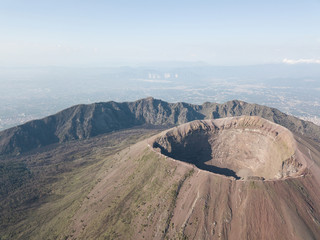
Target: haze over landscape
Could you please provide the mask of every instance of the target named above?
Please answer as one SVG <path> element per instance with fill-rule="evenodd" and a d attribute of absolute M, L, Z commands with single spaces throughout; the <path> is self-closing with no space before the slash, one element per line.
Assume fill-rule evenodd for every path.
<path fill-rule="evenodd" d="M 2 69 L 1 76 L 1 84 L 0 129 L 4 129 L 32 119 L 41 118 L 59 111 L 72 105 L 83 103 L 85 104 L 103 101 L 131 101 L 150 96 L 172 102 L 178 102 L 182 101 L 191 103 L 200 104 L 208 101 L 221 103 L 235 99 L 276 107 L 284 112 L 307 119 L 319 124 L 320 114 L 320 102 L 319 98 L 320 88 L 320 64 L 311 64 L 293 65 L 279 64 L 233 67 L 216 67 L 200 63 L 185 67 L 182 62 L 181 66 L 173 67 L 171 63 L 161 67 L 151 65 L 147 67 L 87 68 L 69 68 L 57 67 Z"/>
<path fill-rule="evenodd" d="M 0 16 L 0 26 L 2 33 L 0 48 L 0 78 L 1 90 L 0 129 L 4 129 L 27 121 L 52 114 L 74 104 L 113 100 L 118 101 L 130 101 L 145 97 L 152 96 L 173 102 L 183 101 L 195 103 L 210 101 L 222 103 L 229 100 L 236 99 L 263 104 L 278 108 L 283 111 L 319 123 L 320 37 L 317 24 L 320 22 L 318 1 L 269 1 L 264 3 L 253 1 L 229 1 L 225 2 L 213 1 L 174 1 L 150 2 L 141 0 L 137 1 L 120 1 L 109 3 L 102 1 L 56 1 L 51 3 L 42 1 L 6 1 L 1 1 Z"/>
<path fill-rule="evenodd" d="M 1 0 L 0 8 L 0 239 L 69 239 L 273 239 L 320 239 L 320 77 L 320 2 L 316 0 L 252 1 L 208 1 L 167 1 L 127 0 L 111 1 L 95 0 L 45 1 Z"/>

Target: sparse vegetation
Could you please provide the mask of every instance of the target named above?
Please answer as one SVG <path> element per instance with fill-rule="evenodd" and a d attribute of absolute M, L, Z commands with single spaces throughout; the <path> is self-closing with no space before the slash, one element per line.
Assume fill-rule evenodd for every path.
<path fill-rule="evenodd" d="M 163 237 L 166 237 L 166 235 L 169 229 L 171 220 L 173 216 L 173 212 L 176 205 L 177 198 L 179 194 L 180 190 L 186 179 L 192 176 L 194 172 L 194 170 L 193 168 L 185 174 L 179 181 L 172 186 L 171 195 L 171 200 L 170 205 L 168 211 L 168 216 L 166 220 L 165 228 L 163 232 Z"/>
<path fill-rule="evenodd" d="M 90 198 L 88 194 L 94 186 L 101 181 L 101 178 L 97 177 L 99 172 L 103 171 L 102 166 L 107 166 L 112 164 L 112 159 L 108 157 L 138 140 L 153 133 L 153 130 L 132 130 L 110 134 L 91 140 L 77 141 L 64 145 L 57 146 L 51 149 L 37 153 L 24 155 L 4 161 L 0 161 L 0 236 L 4 239 L 35 239 L 41 237 L 43 239 L 53 239 L 60 238 L 70 222 L 72 217 L 77 209 L 81 206 L 81 202 L 86 198 Z M 41 231 L 37 226 L 41 225 Z"/>

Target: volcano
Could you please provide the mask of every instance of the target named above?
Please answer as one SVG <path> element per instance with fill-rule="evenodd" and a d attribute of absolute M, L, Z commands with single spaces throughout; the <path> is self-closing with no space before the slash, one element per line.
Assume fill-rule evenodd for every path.
<path fill-rule="evenodd" d="M 233 101 L 222 105 L 206 103 L 202 105 L 193 105 L 182 103 L 173 104 L 148 98 L 131 103 L 104 103 L 76 106 L 54 115 L 0 132 L 0 212 L 0 239 L 200 239 L 320 239 L 320 127 L 284 114 L 277 110 L 258 105 L 254 105 L 239 101 Z"/>

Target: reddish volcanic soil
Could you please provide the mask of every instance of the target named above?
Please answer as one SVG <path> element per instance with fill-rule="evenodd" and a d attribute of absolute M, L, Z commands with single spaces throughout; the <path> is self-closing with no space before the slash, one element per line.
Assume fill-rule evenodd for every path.
<path fill-rule="evenodd" d="M 171 158 L 192 164 L 196 168 L 195 173 L 183 185 L 180 191 L 172 219 L 175 227 L 169 230 L 168 237 L 173 237 L 177 231 L 181 231 L 191 239 L 320 239 L 320 187 L 319 154 L 318 150 L 299 137 L 295 138 L 291 132 L 285 128 L 258 117 L 235 117 L 216 120 L 196 121 L 168 130 L 155 139 L 153 146 Z"/>
<path fill-rule="evenodd" d="M 112 168 L 108 168 L 76 214 L 70 228 L 72 239 L 225 239 L 304 239 L 320 239 L 320 148 L 318 144 L 301 136 L 296 136 L 285 128 L 258 117 L 243 116 L 216 120 L 195 121 L 168 130 L 128 148 L 115 157 Z"/>

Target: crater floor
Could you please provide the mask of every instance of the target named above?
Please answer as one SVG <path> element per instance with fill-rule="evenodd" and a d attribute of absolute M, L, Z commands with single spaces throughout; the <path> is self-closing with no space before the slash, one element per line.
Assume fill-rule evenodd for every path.
<path fill-rule="evenodd" d="M 301 174 L 304 167 L 297 148 L 297 144 L 292 134 L 288 129 L 264 119 L 256 116 L 243 116 L 239 117 L 235 117 L 212 120 L 199 120 L 184 124 L 164 132 L 153 141 L 153 147 L 160 149 L 161 153 L 174 159 L 193 164 L 200 169 L 223 175 L 237 179 L 280 179 L 286 177 L 292 177 Z"/>

